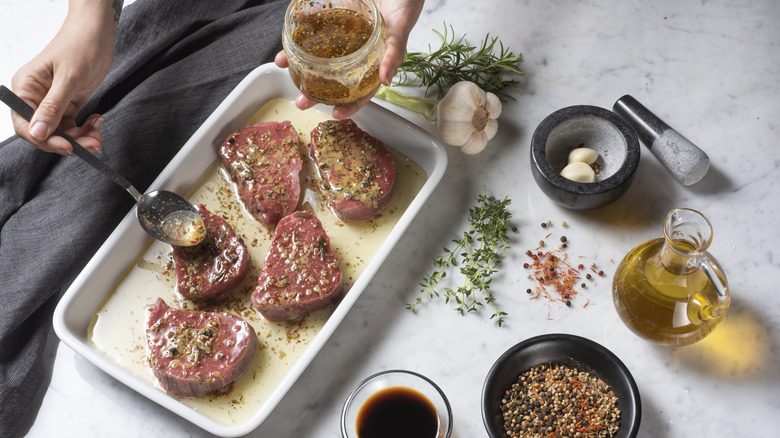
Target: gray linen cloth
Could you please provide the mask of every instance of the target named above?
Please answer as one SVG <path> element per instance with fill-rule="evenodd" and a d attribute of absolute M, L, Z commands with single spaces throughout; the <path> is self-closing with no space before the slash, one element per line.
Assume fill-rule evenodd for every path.
<path fill-rule="evenodd" d="M 77 122 L 96 112 L 104 115 L 104 145 L 100 158 L 122 173 L 140 190 L 144 191 L 197 128 L 246 74 L 256 67 L 271 60 L 281 48 L 281 32 L 287 0 L 274 1 L 139 0 L 124 9 L 119 24 L 111 71 L 84 107 Z M 43 353 L 51 328 L 52 313 L 60 296 L 123 217 L 132 209 L 134 200 L 125 192 L 78 158 L 45 153 L 15 136 L 0 144 L 0 326 L 0 436 L 10 436 L 32 405 L 44 378 Z"/>

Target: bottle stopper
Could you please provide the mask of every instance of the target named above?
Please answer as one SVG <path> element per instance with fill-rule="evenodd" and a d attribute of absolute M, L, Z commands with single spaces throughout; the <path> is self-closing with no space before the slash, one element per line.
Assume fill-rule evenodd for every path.
<path fill-rule="evenodd" d="M 693 143 L 673 129 L 630 95 L 626 95 L 617 100 L 613 107 L 614 111 L 628 122 L 636 132 L 639 138 L 674 178 L 684 185 L 691 185 L 701 180 L 708 171 L 710 163 L 708 155 Z"/>

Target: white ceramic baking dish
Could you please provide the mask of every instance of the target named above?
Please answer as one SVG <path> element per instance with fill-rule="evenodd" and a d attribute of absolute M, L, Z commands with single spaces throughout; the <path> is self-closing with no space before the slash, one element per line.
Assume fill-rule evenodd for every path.
<path fill-rule="evenodd" d="M 135 211 L 130 211 L 67 290 L 56 308 L 53 319 L 55 332 L 64 343 L 105 372 L 155 402 L 210 432 L 222 436 L 241 436 L 251 431 L 262 423 L 305 369 L 343 319 L 440 181 L 446 168 L 447 158 L 443 146 L 431 135 L 404 119 L 374 103 L 370 103 L 352 118 L 366 131 L 377 137 L 391 142 L 393 147 L 420 165 L 428 176 L 422 187 L 343 299 L 270 395 L 248 419 L 238 424 L 224 424 L 205 415 L 130 372 L 100 352 L 90 340 L 89 329 L 96 312 L 116 287 L 129 267 L 149 246 L 150 240 L 136 222 Z M 266 64 L 255 69 L 233 90 L 194 134 L 149 188 L 170 190 L 182 194 L 187 193 L 217 158 L 215 146 L 240 127 L 264 104 L 275 98 L 294 99 L 298 93 L 285 70 Z"/>

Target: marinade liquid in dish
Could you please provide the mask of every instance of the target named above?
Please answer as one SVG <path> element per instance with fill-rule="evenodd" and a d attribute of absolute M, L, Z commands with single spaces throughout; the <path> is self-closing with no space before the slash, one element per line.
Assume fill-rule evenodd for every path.
<path fill-rule="evenodd" d="M 267 400 L 302 355 L 333 312 L 332 308 L 314 312 L 297 321 L 273 322 L 265 320 L 252 306 L 250 296 L 256 286 L 264 258 L 273 236 L 242 204 L 226 171 L 215 155 L 215 162 L 201 177 L 187 197 L 191 203 L 206 205 L 208 209 L 226 219 L 245 242 L 250 258 L 250 272 L 243 284 L 224 301 L 205 309 L 183 299 L 175 293 L 176 279 L 172 262 L 171 246 L 154 240 L 149 247 L 126 272 L 95 314 L 88 335 L 95 348 L 124 370 L 152 386 L 159 386 L 146 359 L 146 307 L 160 297 L 171 305 L 189 310 L 226 311 L 241 317 L 255 328 L 260 346 L 249 369 L 225 396 L 180 399 L 183 404 L 227 426 L 248 422 Z M 317 215 L 331 240 L 331 244 L 339 257 L 347 294 L 428 179 L 423 169 L 406 156 L 393 149 L 392 139 L 383 139 L 394 156 L 398 174 L 391 203 L 373 219 L 346 223 L 340 221 L 330 209 L 317 187 L 319 181 L 312 163 L 307 158 L 301 175 L 301 206 Z M 329 119 L 329 115 L 314 109 L 300 112 L 292 101 L 277 98 L 263 106 L 245 125 L 266 121 L 290 120 L 300 136 L 302 154 L 308 153 L 310 131 L 320 122 Z"/>

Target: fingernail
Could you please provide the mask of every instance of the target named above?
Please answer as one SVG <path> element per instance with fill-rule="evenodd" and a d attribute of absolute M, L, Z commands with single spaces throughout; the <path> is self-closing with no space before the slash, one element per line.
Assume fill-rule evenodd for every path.
<path fill-rule="evenodd" d="M 41 122 L 37 122 L 29 128 L 29 132 L 32 137 L 37 140 L 43 140 L 47 137 L 48 133 L 48 127 L 45 123 Z"/>
<path fill-rule="evenodd" d="M 96 130 L 99 130 L 102 126 L 104 122 L 104 118 L 101 116 L 102 117 L 98 117 L 94 122 L 93 125 Z"/>
<path fill-rule="evenodd" d="M 391 71 L 386 80 L 386 83 L 382 84 L 388 87 L 391 86 L 392 81 L 396 72 L 397 71 Z"/>

